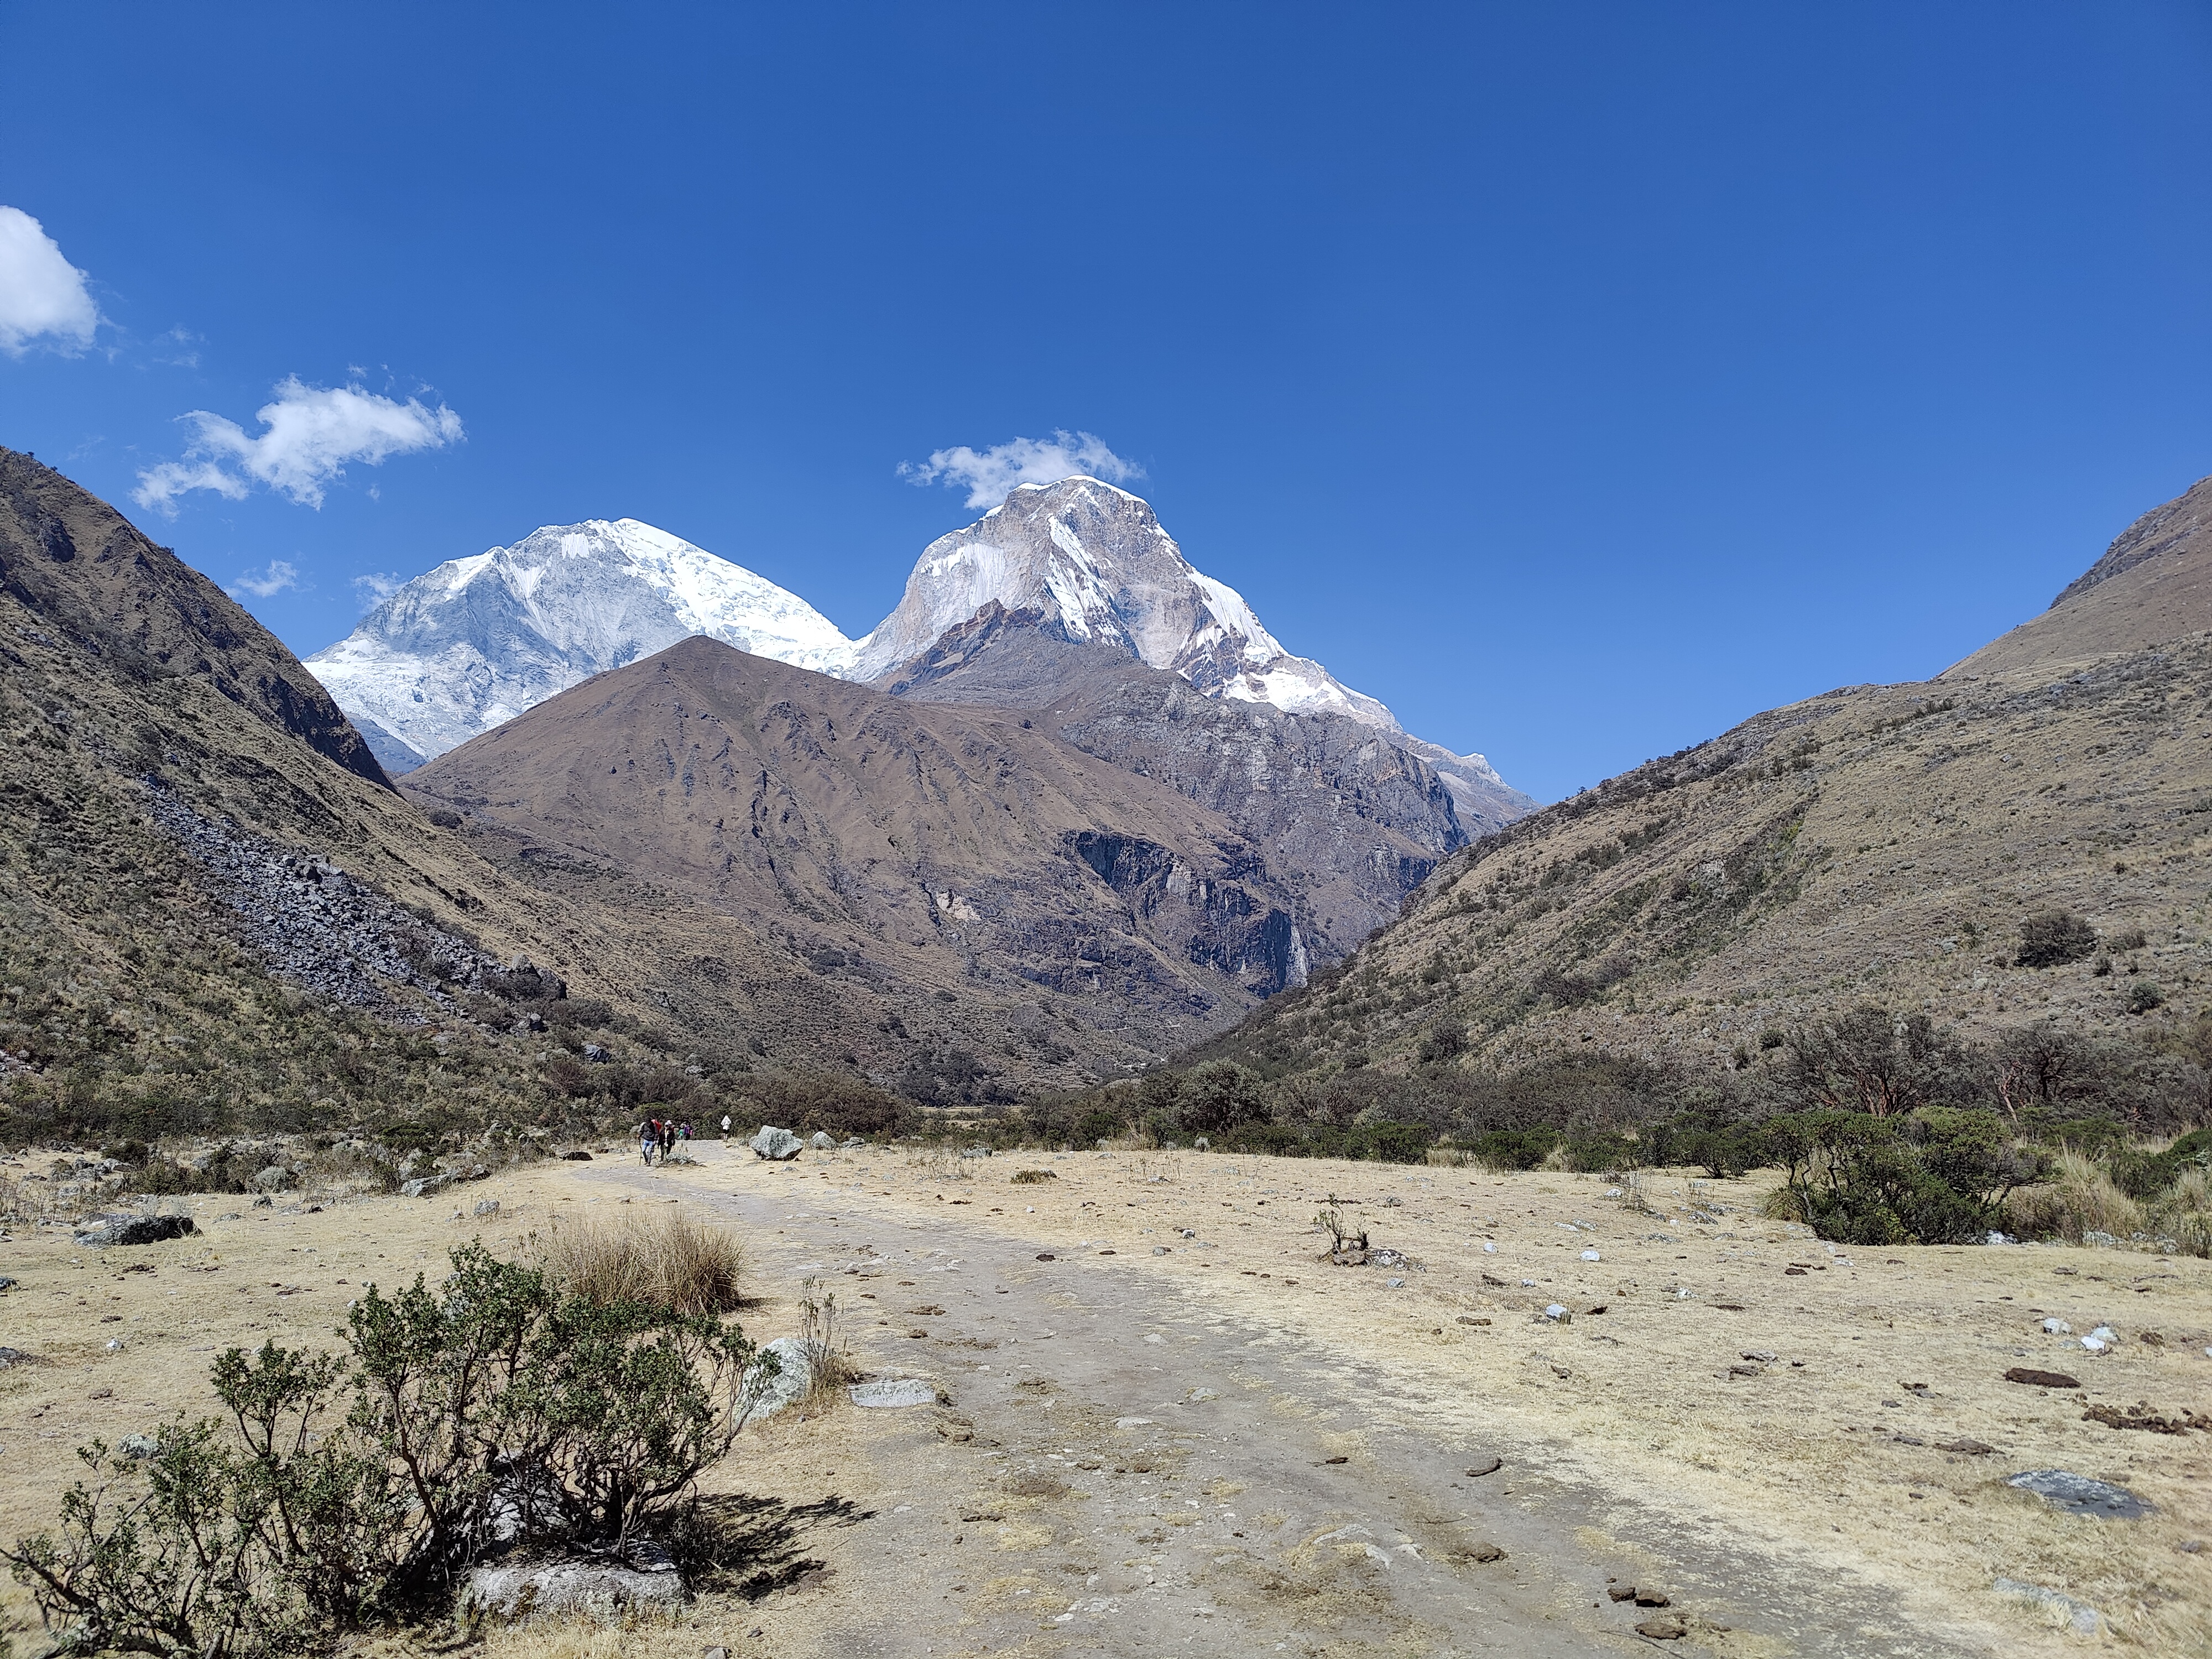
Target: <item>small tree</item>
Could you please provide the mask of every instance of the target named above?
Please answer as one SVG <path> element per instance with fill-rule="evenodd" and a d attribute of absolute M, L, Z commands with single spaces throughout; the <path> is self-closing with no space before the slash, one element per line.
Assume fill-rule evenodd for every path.
<path fill-rule="evenodd" d="M 1781 1068 L 1777 1084 L 1795 1106 L 1862 1112 L 1879 1119 L 1930 1104 L 1969 1097 L 1972 1092 L 1972 1059 L 1956 1039 L 1939 1030 L 1927 1015 L 1917 1013 L 1896 1018 L 1880 1006 L 1865 1005 L 1800 1030 L 1787 1041 L 1788 1059 Z"/>
<path fill-rule="evenodd" d="M 1267 1087 L 1260 1074 L 1231 1060 L 1218 1060 L 1197 1066 L 1183 1078 L 1178 1109 L 1181 1127 L 1194 1134 L 1217 1135 L 1245 1123 L 1264 1121 L 1270 1115 Z"/>

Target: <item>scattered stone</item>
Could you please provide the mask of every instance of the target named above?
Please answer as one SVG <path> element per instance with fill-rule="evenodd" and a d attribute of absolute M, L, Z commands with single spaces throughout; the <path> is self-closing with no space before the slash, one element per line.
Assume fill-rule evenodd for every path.
<path fill-rule="evenodd" d="M 435 1196 L 452 1183 L 453 1177 L 443 1173 L 418 1177 L 403 1182 L 399 1188 L 400 1195 L 411 1198 L 424 1198 Z"/>
<path fill-rule="evenodd" d="M 1470 1478 L 1480 1478 L 1497 1472 L 1502 1468 L 1502 1459 L 1493 1456 L 1481 1461 L 1466 1470 L 1466 1474 Z"/>
<path fill-rule="evenodd" d="M 2072 1334 L 2072 1326 L 2063 1320 L 2054 1316 L 2044 1320 L 2040 1328 L 2047 1334 Z"/>
<path fill-rule="evenodd" d="M 704 1650 L 701 1659 L 729 1659 L 728 1650 L 726 1647 L 717 1646 Z"/>
<path fill-rule="evenodd" d="M 1157 1256 L 1163 1256 L 1169 1253 L 1168 1248 L 1162 1246 L 1154 1246 L 1152 1253 Z"/>
<path fill-rule="evenodd" d="M 1757 1377 L 1763 1375 L 1763 1367 L 1754 1364 L 1735 1364 L 1729 1368 L 1729 1375 L 1732 1376 L 1748 1377 Z"/>
<path fill-rule="evenodd" d="M 2134 1406 L 2124 1409 L 2111 1406 L 2094 1406 L 2083 1413 L 2083 1421 L 2099 1422 L 2116 1430 L 2139 1430 L 2170 1435 L 2184 1435 L 2194 1428 L 2212 1433 L 2212 1417 L 2185 1407 L 2175 1417 L 2167 1417 L 2154 1410 L 2147 1401 L 2139 1401 Z"/>
<path fill-rule="evenodd" d="M 1741 1355 L 1741 1359 L 1764 1365 L 1773 1364 L 1778 1357 L 1775 1351 L 1758 1350 L 1743 1352 Z"/>
<path fill-rule="evenodd" d="M 2012 1595 L 2064 1613 L 2075 1633 L 2092 1637 L 2099 1633 L 2105 1622 L 2103 1614 L 2093 1606 L 2079 1601 L 2055 1589 L 1999 1577 L 1992 1586 L 1999 1594 Z"/>
<path fill-rule="evenodd" d="M 1348 1463 L 1348 1455 L 1335 1455 L 1322 1460 L 1323 1465 L 1340 1465 Z M 1146 1419 L 1134 1419 L 1140 1421 Z"/>
<path fill-rule="evenodd" d="M 18 1282 L 14 1277 L 0 1273 L 0 1292 L 15 1288 Z"/>
<path fill-rule="evenodd" d="M 13 1366 L 40 1364 L 46 1363 L 43 1358 L 13 1347 L 0 1346 L 0 1370 L 4 1370 Z"/>
<path fill-rule="evenodd" d="M 133 1433 L 122 1437 L 115 1448 L 119 1455 L 130 1459 L 141 1461 L 153 1457 L 158 1450 L 158 1444 L 155 1438 L 142 1433 Z"/>
<path fill-rule="evenodd" d="M 1456 1316 L 1455 1322 L 1465 1325 L 1480 1327 L 1489 1326 L 1492 1322 L 1487 1317 L 1465 1315 Z"/>
<path fill-rule="evenodd" d="M 1633 1596 L 1636 1603 L 1639 1607 L 1664 1608 L 1671 1606 L 1670 1598 L 1667 1594 L 1655 1589 L 1644 1588 L 1635 1590 Z"/>
<path fill-rule="evenodd" d="M 1960 1437 L 1946 1443 L 1937 1443 L 1937 1449 L 1965 1455 L 1984 1455 L 1992 1454 L 1996 1449 L 1987 1443 L 1966 1437 Z"/>
<path fill-rule="evenodd" d="M 1051 1261 L 1056 1259 L 1054 1253 L 1049 1252 L 1042 1252 L 1037 1254 L 1035 1259 L 1040 1261 Z"/>
<path fill-rule="evenodd" d="M 1580 1258 L 1583 1262 L 1598 1263 L 1601 1259 L 1601 1253 L 1595 1249 L 1581 1252 Z"/>
<path fill-rule="evenodd" d="M 2125 1488 L 2062 1470 L 2046 1469 L 2025 1471 L 2008 1479 L 2007 1485 L 2035 1493 L 2063 1511 L 2106 1518 L 2136 1519 L 2153 1512 L 2154 1506 Z"/>
<path fill-rule="evenodd" d="M 685 1585 L 672 1559 L 648 1540 L 636 1540 L 623 1556 L 583 1557 L 537 1565 L 477 1566 L 468 1574 L 459 1603 L 465 1625 L 489 1620 L 520 1624 L 539 1617 L 582 1615 L 616 1620 L 639 1613 L 677 1614 L 684 1604 Z"/>
<path fill-rule="evenodd" d="M 782 1127 L 764 1125 L 748 1144 L 758 1158 L 773 1161 L 788 1161 L 796 1158 L 802 1149 L 802 1143 L 795 1133 Z"/>
<path fill-rule="evenodd" d="M 1633 1601 L 1637 1593 L 1634 1585 L 1615 1585 L 1608 1586 L 1607 1592 L 1610 1600 L 1617 1603 Z"/>
<path fill-rule="evenodd" d="M 559 1156 L 561 1161 L 593 1161 L 592 1154 L 588 1151 L 579 1148 L 562 1152 Z"/>
<path fill-rule="evenodd" d="M 1480 1564 L 1490 1563 L 1505 1559 L 1506 1553 L 1503 1547 L 1493 1542 L 1483 1541 L 1473 1545 L 1466 1553 L 1468 1559 Z"/>
<path fill-rule="evenodd" d="M 264 1194 L 252 1199 L 252 1208 L 274 1208 L 274 1198 Z"/>
<path fill-rule="evenodd" d="M 1635 1627 L 1637 1633 L 1654 1640 L 1668 1640 L 1681 1639 L 1687 1635 L 1687 1627 L 1680 1617 L 1668 1614 L 1640 1621 Z"/>
<path fill-rule="evenodd" d="M 2077 1379 L 2067 1374 L 2021 1366 L 2009 1369 L 2004 1374 L 2004 1380 L 2011 1382 L 2051 1389 L 2075 1389 L 2082 1386 Z"/>
<path fill-rule="evenodd" d="M 1559 1323 L 1571 1322 L 1571 1312 L 1563 1304 L 1554 1303 L 1547 1305 L 1544 1311 L 1544 1317 Z"/>
<path fill-rule="evenodd" d="M 152 1216 L 115 1212 L 98 1217 L 76 1230 L 73 1242 L 77 1248 L 104 1249 L 114 1246 L 144 1245 L 192 1235 L 198 1229 L 190 1216 Z"/>
<path fill-rule="evenodd" d="M 919 1377 L 881 1380 L 850 1385 L 848 1391 L 854 1405 L 863 1407 L 895 1409 L 937 1403 L 938 1392 L 934 1385 Z"/>
<path fill-rule="evenodd" d="M 495 1199 L 487 1199 L 477 1202 L 473 1207 L 473 1213 L 480 1218 L 498 1214 L 501 1209 L 501 1201 Z"/>

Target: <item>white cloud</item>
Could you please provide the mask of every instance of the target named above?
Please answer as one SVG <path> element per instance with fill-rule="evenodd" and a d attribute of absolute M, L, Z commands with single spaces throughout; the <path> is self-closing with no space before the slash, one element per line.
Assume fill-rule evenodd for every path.
<path fill-rule="evenodd" d="M 354 576 L 352 585 L 364 608 L 372 608 L 387 599 L 404 585 L 404 580 L 395 573 L 371 573 Z"/>
<path fill-rule="evenodd" d="M 1115 454 L 1101 439 L 1087 432 L 1071 433 L 1060 428 L 1049 441 L 1018 438 L 980 452 L 964 445 L 933 452 L 925 464 L 902 463 L 898 474 L 920 486 L 939 481 L 969 488 L 968 507 L 989 507 L 999 504 L 1013 488 L 1021 483 L 1049 483 L 1079 473 L 1115 483 L 1144 477 L 1143 468 Z"/>
<path fill-rule="evenodd" d="M 0 205 L 0 350 L 20 356 L 32 342 L 44 339 L 60 350 L 72 354 L 90 346 L 101 318 L 87 287 L 88 274 L 72 266 L 36 219 L 18 209 Z"/>
<path fill-rule="evenodd" d="M 248 594 L 264 599 L 288 589 L 296 589 L 301 586 L 296 568 L 288 561 L 272 560 L 264 572 L 248 570 L 224 590 L 235 599 Z"/>
<path fill-rule="evenodd" d="M 309 387 L 295 375 L 276 386 L 273 400 L 256 412 L 266 432 L 251 437 L 235 422 L 204 410 L 181 416 L 195 428 L 183 461 L 162 463 L 142 471 L 133 497 L 141 505 L 174 516 L 178 495 L 204 488 L 231 500 L 243 499 L 257 482 L 276 490 L 296 502 L 319 507 L 327 485 L 352 461 L 375 465 L 392 455 L 442 447 L 465 438 L 461 418 L 441 402 L 434 410 L 411 398 L 404 404 L 366 391 L 357 385 L 332 388 Z"/>

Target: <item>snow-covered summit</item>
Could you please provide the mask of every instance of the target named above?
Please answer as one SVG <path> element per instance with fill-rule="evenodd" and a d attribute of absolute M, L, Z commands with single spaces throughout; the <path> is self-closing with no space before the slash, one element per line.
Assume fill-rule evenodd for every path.
<path fill-rule="evenodd" d="M 1048 628 L 1073 640 L 1119 645 L 1150 665 L 1177 672 L 1209 694 L 1296 709 L 1329 708 L 1395 734 L 1398 724 L 1381 703 L 1341 685 L 1318 664 L 1286 653 L 1235 590 L 1193 568 L 1143 499 L 1095 478 L 1078 476 L 1048 484 L 1022 483 L 977 522 L 931 543 L 911 574 L 901 605 L 860 646 L 853 675 L 871 681 L 888 675 L 995 601 L 1010 611 L 1041 611 Z"/>
<path fill-rule="evenodd" d="M 308 665 L 360 728 L 389 771 L 407 770 L 591 676 L 653 653 L 691 635 L 707 635 L 747 652 L 835 675 L 848 671 L 857 647 L 802 599 L 750 571 L 641 520 L 625 519 L 543 527 L 514 544 L 444 563 L 407 583 L 364 617 L 353 635 L 306 659 Z"/>
<path fill-rule="evenodd" d="M 1459 794 L 1471 783 L 1492 790 L 1505 787 L 1485 759 L 1410 738 L 1384 704 L 1344 684 L 1318 662 L 1290 653 L 1263 626 L 1241 593 L 1194 568 L 1141 497 L 1095 478 L 1078 475 L 1048 484 L 1023 483 L 976 522 L 931 543 L 911 573 L 899 607 L 859 644 L 850 675 L 866 681 L 884 679 L 995 601 L 1010 612 L 1040 611 L 1043 628 L 1072 640 L 1119 646 L 1151 666 L 1176 672 L 1208 696 L 1273 706 L 1290 712 L 1342 714 L 1417 750 Z"/>

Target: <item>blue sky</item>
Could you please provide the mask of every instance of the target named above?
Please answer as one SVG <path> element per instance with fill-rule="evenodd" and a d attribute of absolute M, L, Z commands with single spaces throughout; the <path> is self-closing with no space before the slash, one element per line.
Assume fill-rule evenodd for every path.
<path fill-rule="evenodd" d="M 887 611 L 922 545 L 972 517 L 959 491 L 903 481 L 896 468 L 944 447 L 1087 430 L 1145 469 L 1140 489 L 1198 566 L 1242 589 L 1273 631 L 1440 742 L 1486 751 L 1509 779 L 1547 799 L 1833 684 L 1924 677 L 2041 607 L 2130 520 L 2212 469 L 2212 15 L 2200 5 L 1199 7 L 368 8 L 0 5 L 0 202 L 40 221 L 99 309 L 0 352 L 0 440 L 68 471 L 226 584 L 282 561 L 297 584 L 247 600 L 302 655 L 351 629 L 364 576 L 416 572 L 555 521 L 635 515 L 791 586 L 856 635 Z M 338 475 L 256 446 L 256 412 L 290 379 L 401 404 L 394 453 Z M 129 499 L 196 439 L 245 493 L 182 490 L 172 520 Z"/>

